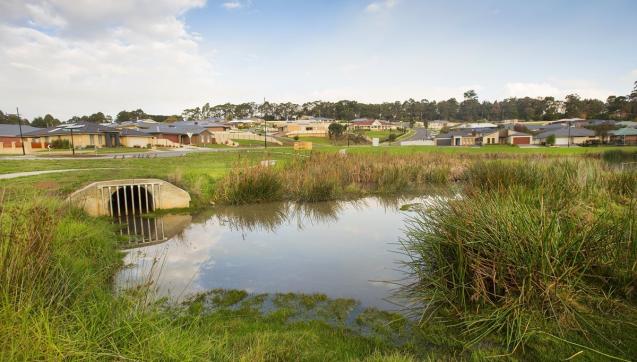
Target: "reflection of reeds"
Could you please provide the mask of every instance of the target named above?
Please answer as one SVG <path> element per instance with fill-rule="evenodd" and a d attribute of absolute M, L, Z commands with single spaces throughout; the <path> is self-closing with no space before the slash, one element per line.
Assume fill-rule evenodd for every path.
<path fill-rule="evenodd" d="M 229 206 L 219 207 L 215 209 L 215 216 L 220 223 L 228 226 L 231 230 L 250 231 L 256 231 L 261 230 L 271 232 L 275 230 L 288 220 L 289 208 L 289 204 L 284 202 L 273 202 L 268 204 Z"/>

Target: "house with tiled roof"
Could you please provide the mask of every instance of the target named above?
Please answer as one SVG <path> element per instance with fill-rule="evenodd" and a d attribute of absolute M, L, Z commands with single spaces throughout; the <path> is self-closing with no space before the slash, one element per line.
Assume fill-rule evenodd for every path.
<path fill-rule="evenodd" d="M 600 137 L 593 131 L 585 128 L 569 127 L 562 127 L 562 128 L 547 130 L 534 136 L 535 144 L 546 144 L 549 137 L 554 136 L 555 140 L 554 145 L 559 146 L 580 145 L 591 142 L 596 142 L 600 141 Z"/>

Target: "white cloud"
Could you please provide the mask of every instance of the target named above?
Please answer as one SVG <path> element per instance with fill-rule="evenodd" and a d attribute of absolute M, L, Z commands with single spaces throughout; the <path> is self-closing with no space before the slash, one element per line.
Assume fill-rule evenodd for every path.
<path fill-rule="evenodd" d="M 64 119 L 77 114 L 85 114 L 100 111 L 113 114 L 120 110 L 143 106 L 147 112 L 178 113 L 187 104 L 203 101 L 213 90 L 211 61 L 200 51 L 197 35 L 189 33 L 179 15 L 193 8 L 203 6 L 204 0 L 154 0 L 151 7 L 146 0 L 108 2 L 93 0 L 42 0 L 24 2 L 10 1 L 0 5 L 0 70 L 0 109 L 11 109 L 18 105 L 30 117 L 48 113 Z"/>
<path fill-rule="evenodd" d="M 380 1 L 376 1 L 369 4 L 368 5 L 365 9 L 365 11 L 371 13 L 375 13 L 392 8 L 397 4 L 398 0 L 382 0 Z"/>
<path fill-rule="evenodd" d="M 240 2 L 236 1 L 232 1 L 228 2 L 224 2 L 222 5 L 222 7 L 228 10 L 232 10 L 240 8 L 243 6 Z"/>

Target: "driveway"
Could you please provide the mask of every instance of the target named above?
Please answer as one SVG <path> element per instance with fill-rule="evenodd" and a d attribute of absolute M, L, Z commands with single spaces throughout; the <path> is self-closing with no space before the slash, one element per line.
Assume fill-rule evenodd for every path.
<path fill-rule="evenodd" d="M 404 140 L 405 141 L 417 141 L 429 139 L 432 133 L 425 128 L 414 128 L 415 132 L 413 136 L 409 138 Z"/>

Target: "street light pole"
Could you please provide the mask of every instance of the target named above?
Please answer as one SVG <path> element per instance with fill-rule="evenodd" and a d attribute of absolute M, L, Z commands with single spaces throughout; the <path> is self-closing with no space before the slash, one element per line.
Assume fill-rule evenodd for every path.
<path fill-rule="evenodd" d="M 568 146 L 570 149 L 571 139 L 571 124 L 568 124 Z"/>
<path fill-rule="evenodd" d="M 75 155 L 74 144 L 73 129 L 74 128 L 70 128 L 71 136 L 71 144 L 73 158 Z"/>
<path fill-rule="evenodd" d="M 24 141 L 21 124 L 21 120 L 18 107 L 16 107 L 17 116 L 18 120 L 20 137 L 21 144 L 23 156 L 26 155 L 25 150 Z"/>

